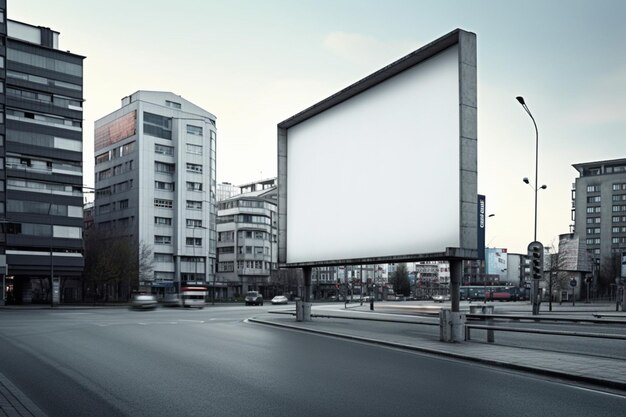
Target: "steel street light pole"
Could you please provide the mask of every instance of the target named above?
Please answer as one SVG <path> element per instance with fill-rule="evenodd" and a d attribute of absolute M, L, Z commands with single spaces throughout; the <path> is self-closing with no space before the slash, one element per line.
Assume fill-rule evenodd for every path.
<path fill-rule="evenodd" d="M 536 122 L 532 114 L 525 103 L 524 98 L 521 96 L 515 97 L 530 117 L 533 122 L 536 134 L 535 160 L 535 174 L 534 197 L 534 241 L 537 241 L 537 203 L 538 181 L 538 130 Z"/>
<path fill-rule="evenodd" d="M 535 184 L 533 188 L 534 192 L 534 236 L 533 241 L 537 242 L 537 194 L 539 189 L 538 184 L 538 137 L 539 137 L 537 124 L 524 99 L 522 96 L 517 96 L 516 98 L 530 117 L 534 126 L 536 135 L 535 158 Z M 533 303 L 533 314 L 538 314 L 539 310 L 538 296 L 539 284 L 537 280 L 533 280 L 533 292 L 534 296 Z M 543 189 L 547 188 L 544 184 L 539 188 Z M 528 179 L 524 177 L 524 182 L 529 183 Z"/>

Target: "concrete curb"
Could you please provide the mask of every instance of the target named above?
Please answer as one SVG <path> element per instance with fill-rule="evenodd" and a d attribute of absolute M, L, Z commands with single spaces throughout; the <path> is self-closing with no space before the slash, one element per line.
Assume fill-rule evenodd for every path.
<path fill-rule="evenodd" d="M 467 361 L 470 361 L 514 370 L 521 371 L 558 378 L 570 381 L 580 382 L 602 387 L 626 391 L 626 383 L 625 383 L 587 376 L 570 374 L 566 372 L 523 365 L 513 364 L 495 359 L 490 359 L 478 358 L 466 355 L 438 350 L 417 346 L 371 338 L 327 331 L 280 323 L 250 317 L 247 321 L 259 324 L 318 334 L 352 340 L 389 347 L 415 351 L 420 352 Z"/>

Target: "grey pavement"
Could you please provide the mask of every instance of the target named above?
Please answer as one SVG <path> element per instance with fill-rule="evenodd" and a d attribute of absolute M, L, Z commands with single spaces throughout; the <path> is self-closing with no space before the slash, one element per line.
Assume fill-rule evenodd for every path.
<path fill-rule="evenodd" d="M 279 314 L 264 314 L 248 320 L 252 322 L 348 339 L 465 360 L 553 377 L 563 380 L 615 390 L 626 391 L 626 360 L 569 353 L 547 351 L 538 349 L 503 346 L 496 344 L 486 343 L 485 337 L 454 343 L 443 342 L 439 340 L 439 328 L 433 324 L 439 321 L 433 320 L 432 332 L 419 332 L 411 331 L 417 324 L 411 322 L 425 322 L 424 318 L 408 316 L 405 312 L 414 308 L 409 305 L 382 303 L 376 307 L 375 313 L 386 312 L 374 316 L 366 304 L 343 310 L 319 310 L 314 306 L 312 311 L 313 317 L 311 321 L 297 322 L 291 312 L 286 309 L 274 312 Z M 570 317 L 574 315 L 584 314 L 593 319 L 593 314 L 608 315 L 615 319 L 624 319 L 626 324 L 626 313 L 615 312 L 615 304 L 603 305 L 565 306 L 553 307 L 553 313 L 542 312 L 539 317 Z M 393 325 L 388 322 L 383 325 L 379 322 L 367 320 L 368 315 L 375 320 L 396 321 Z M 519 314 L 513 310 L 511 314 Z"/>

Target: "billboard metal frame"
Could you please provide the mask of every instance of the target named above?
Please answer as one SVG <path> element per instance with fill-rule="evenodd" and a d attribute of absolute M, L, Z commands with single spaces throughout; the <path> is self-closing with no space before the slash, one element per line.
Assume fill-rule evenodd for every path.
<path fill-rule="evenodd" d="M 426 260 L 449 260 L 476 259 L 478 255 L 477 147 L 477 87 L 476 34 L 459 29 L 449 33 L 340 91 L 278 124 L 278 259 L 280 267 L 306 267 L 408 262 Z M 425 61 L 452 46 L 458 46 L 459 115 L 459 212 L 460 216 L 459 231 L 460 247 L 448 247 L 442 252 L 361 258 L 287 263 L 287 224 L 288 174 L 287 170 L 288 148 L 288 129 L 321 113 Z"/>

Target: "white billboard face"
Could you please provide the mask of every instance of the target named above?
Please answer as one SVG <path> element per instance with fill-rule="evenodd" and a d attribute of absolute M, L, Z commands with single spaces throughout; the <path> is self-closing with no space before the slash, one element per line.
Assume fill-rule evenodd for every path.
<path fill-rule="evenodd" d="M 286 129 L 286 162 L 282 170 L 279 160 L 279 184 L 282 178 L 286 185 L 282 190 L 284 204 L 286 252 L 282 261 L 292 265 L 313 264 L 330 264 L 348 260 L 359 262 L 442 252 L 449 248 L 461 248 L 461 179 L 459 45 L 454 44 L 425 60 L 397 74 Z"/>

